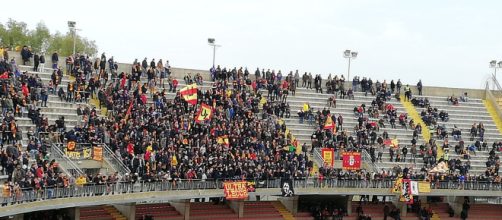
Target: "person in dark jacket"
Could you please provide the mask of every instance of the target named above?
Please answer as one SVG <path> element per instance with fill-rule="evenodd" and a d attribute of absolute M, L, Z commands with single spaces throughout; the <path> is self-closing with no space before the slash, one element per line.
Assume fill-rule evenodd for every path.
<path fill-rule="evenodd" d="M 52 57 L 53 69 L 57 69 L 58 67 L 58 65 L 59 57 L 57 52 L 54 52 L 52 55 Z"/>
<path fill-rule="evenodd" d="M 45 57 L 43 53 L 42 53 L 39 58 L 39 70 L 37 71 L 42 72 L 43 72 L 45 67 Z"/>
<path fill-rule="evenodd" d="M 40 58 L 38 54 L 36 53 L 35 52 L 34 59 L 34 66 L 33 71 L 39 72 L 38 71 L 39 64 L 40 62 Z"/>
<path fill-rule="evenodd" d="M 30 62 L 30 59 L 33 55 L 27 46 L 23 46 L 22 50 L 21 51 L 21 56 L 23 61 L 23 65 L 26 65 L 26 63 Z"/>

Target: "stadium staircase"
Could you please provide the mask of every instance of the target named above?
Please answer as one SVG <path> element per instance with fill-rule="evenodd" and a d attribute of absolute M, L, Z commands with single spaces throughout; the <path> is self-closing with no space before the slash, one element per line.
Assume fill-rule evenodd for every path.
<path fill-rule="evenodd" d="M 486 108 L 482 99 L 470 98 L 468 102 L 460 102 L 459 105 L 450 105 L 446 99 L 446 97 L 436 96 L 416 96 L 419 97 L 428 98 L 429 101 L 432 108 L 438 108 L 439 111 L 444 110 L 448 113 L 449 119 L 446 123 L 438 119 L 438 125 L 446 126 L 449 136 L 448 141 L 450 145 L 449 154 L 449 159 L 458 158 L 462 161 L 467 161 L 454 152 L 454 146 L 459 143 L 451 137 L 451 132 L 454 126 L 455 126 L 462 131 L 462 138 L 465 143 L 465 147 L 467 147 L 474 143 L 476 139 L 473 141 L 470 140 L 470 128 L 474 123 L 479 124 L 481 121 L 484 125 L 485 131 L 484 139 L 488 142 L 488 151 L 476 151 L 476 155 L 472 154 L 470 159 L 471 167 L 470 174 L 483 174 L 486 170 L 486 163 L 493 141 L 502 141 L 502 136 L 489 112 L 490 110 Z M 445 140 L 438 139 L 434 133 L 430 135 L 437 140 L 438 146 L 442 146 L 444 141 Z M 422 111 L 422 108 L 417 108 L 417 111 Z"/>
<path fill-rule="evenodd" d="M 449 220 L 460 219 L 457 217 L 450 217 L 448 212 L 449 208 L 449 204 L 447 203 L 436 203 L 432 204 L 423 204 L 426 205 L 432 208 L 433 214 L 431 220 Z"/>
<path fill-rule="evenodd" d="M 295 220 L 295 218 L 284 206 L 280 201 L 273 201 L 272 204 L 275 208 L 282 216 L 285 220 Z"/>
<path fill-rule="evenodd" d="M 496 107 L 491 102 L 484 100 L 483 99 L 483 104 L 484 104 L 488 112 L 492 118 L 499 132 L 502 134 L 502 119 L 495 109 Z M 502 102 L 499 102 L 500 109 L 502 109 Z M 502 100 L 502 97 L 501 99 L 498 100 Z"/>
<path fill-rule="evenodd" d="M 145 216 L 150 216 L 154 218 L 156 220 L 183 220 L 184 218 L 174 207 L 167 203 L 161 203 L 157 204 L 137 204 L 136 206 L 135 219 L 138 220 L 143 220 Z"/>

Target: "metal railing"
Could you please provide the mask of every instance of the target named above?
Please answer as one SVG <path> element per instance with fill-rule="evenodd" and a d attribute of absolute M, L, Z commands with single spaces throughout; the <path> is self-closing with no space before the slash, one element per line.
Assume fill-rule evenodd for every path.
<path fill-rule="evenodd" d="M 322 159 L 321 150 L 320 148 L 315 148 L 313 154 L 314 158 L 313 158 L 316 163 L 317 163 L 319 167 L 323 167 L 325 166 L 325 162 L 323 158 Z"/>
<path fill-rule="evenodd" d="M 71 185 L 67 187 L 45 187 L 40 189 L 26 188 L 18 190 L 7 197 L 0 197 L 0 202 L 4 205 L 60 198 L 79 197 L 100 196 L 146 192 L 159 192 L 173 190 L 198 190 L 223 189 L 223 184 L 224 180 L 197 180 L 156 181 L 150 182 L 124 182 L 100 184 Z M 293 180 L 293 185 L 294 189 L 310 188 L 360 188 L 389 189 L 389 195 L 391 195 L 390 191 L 395 181 L 390 179 L 376 180 L 338 179 L 307 179 L 297 179 Z M 489 182 L 466 182 L 462 183 L 457 181 L 439 181 L 430 183 L 431 189 L 473 190 L 502 192 L 502 187 L 501 183 Z M 258 193 L 260 189 L 269 188 L 276 188 L 279 194 L 281 179 L 270 179 L 268 180 L 249 180 L 254 182 Z"/>
<path fill-rule="evenodd" d="M 125 173 L 131 173 L 130 169 L 125 165 L 122 161 L 107 145 L 103 143 L 104 144 L 100 144 L 103 148 L 103 157 L 104 159 L 110 166 L 114 171 L 119 173 L 119 176 L 123 177 Z"/>
<path fill-rule="evenodd" d="M 380 168 L 377 163 L 374 163 L 371 158 L 371 156 L 366 150 L 362 150 L 362 152 L 361 153 L 363 162 L 364 162 L 370 167 L 373 172 L 378 173 L 380 170 Z"/>
<path fill-rule="evenodd" d="M 64 156 L 63 159 L 67 158 L 71 161 L 76 160 L 81 160 L 92 159 L 92 155 L 94 154 L 93 150 L 93 146 L 98 146 L 102 147 L 103 159 L 107 163 L 114 173 L 118 171 L 119 177 L 123 177 L 125 173 L 130 173 L 131 171 L 129 169 L 122 161 L 106 144 L 102 143 L 93 143 L 95 144 L 87 143 L 76 143 L 75 150 L 71 153 L 78 153 L 73 157 L 69 157 L 62 151 L 66 148 L 64 143 L 52 143 L 53 147 L 58 149 L 58 155 Z M 87 153 L 84 152 L 87 151 Z"/>
<path fill-rule="evenodd" d="M 75 163 L 66 155 L 63 152 L 57 145 L 53 144 L 52 144 L 50 149 L 51 155 L 49 156 L 59 162 L 60 166 L 59 166 L 63 171 L 65 173 L 71 176 L 75 177 L 79 175 L 84 175 L 84 173 L 79 167 L 76 163 Z"/>

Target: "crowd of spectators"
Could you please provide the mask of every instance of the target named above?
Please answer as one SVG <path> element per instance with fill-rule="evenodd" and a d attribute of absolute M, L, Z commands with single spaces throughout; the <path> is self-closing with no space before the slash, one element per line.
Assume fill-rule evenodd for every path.
<path fill-rule="evenodd" d="M 417 145 L 418 136 L 421 131 L 421 126 L 412 120 L 408 120 L 406 113 L 398 113 L 396 108 L 391 104 L 387 102 L 392 99 L 392 92 L 396 93 L 395 97 L 399 96 L 400 92 L 392 80 L 391 88 L 388 88 L 386 81 L 373 83 L 370 79 L 363 78 L 360 83 L 358 77 L 355 76 L 353 86 L 349 89 L 357 91 L 360 85 L 362 91 L 367 91 L 376 97 L 368 108 L 364 103 L 354 107 L 354 117 L 358 121 L 352 132 L 348 129 L 343 127 L 343 118 L 342 114 L 337 115 L 331 113 L 329 109 L 325 109 L 315 114 L 316 130 L 312 136 L 312 144 L 313 148 L 334 148 L 338 159 L 343 151 L 360 151 L 364 150 L 369 153 L 373 162 L 382 162 L 382 156 L 385 149 L 388 148 L 391 162 L 406 162 L 407 155 L 411 153 L 410 162 L 415 162 L 415 159 L 418 154 Z M 391 129 L 395 129 L 397 122 L 403 128 L 413 130 L 413 136 L 411 142 L 411 146 L 407 145 L 389 144 L 390 137 L 386 130 L 380 133 L 380 128 L 386 128 L 386 123 Z M 332 121 L 336 124 L 336 130 L 324 129 L 324 127 L 327 117 L 331 117 Z M 427 149 L 432 147 L 426 144 L 421 147 L 421 155 L 424 155 Z M 305 113 L 303 111 L 299 114 L 307 115 L 308 119 L 312 118 L 310 115 L 312 111 Z M 401 84 L 398 80 L 398 88 L 401 89 Z M 335 99 L 331 98 L 330 102 Z"/>
<path fill-rule="evenodd" d="M 290 93 L 294 95 L 300 79 L 298 71 L 290 73 L 284 77 L 281 72 L 256 70 L 254 80 L 249 79 L 249 70 L 240 68 L 227 69 L 218 67 L 211 70 L 212 88 L 198 91 L 197 106 L 189 105 L 179 93 L 177 79 L 171 76 L 169 62 L 151 60 L 150 65 L 145 57 L 142 63 L 135 61 L 130 73 L 119 72 L 117 63 L 103 53 L 100 58 L 93 60 L 83 54 L 66 58 L 66 73 L 76 78 L 62 87 L 63 68 L 57 66 L 57 53 L 52 56 L 54 70 L 48 85 L 44 85 L 38 75 L 26 72 L 21 74 L 14 61 L 0 60 L 0 71 L 2 75 L 0 94 L 2 98 L 2 127 L 1 172 L 8 175 L 11 193 L 15 193 L 24 188 L 64 187 L 73 184 L 83 184 L 90 182 L 97 184 L 110 184 L 119 180 L 117 174 L 71 177 L 63 174 L 56 161 L 47 159 L 47 145 L 29 137 L 26 152 L 21 145 L 22 133 L 16 124 L 15 117 L 26 116 L 36 125 L 37 131 L 28 131 L 28 136 L 41 132 L 51 133 L 51 139 L 56 142 L 106 143 L 131 171 L 122 179 L 128 181 L 176 181 L 182 179 L 244 179 L 305 178 L 311 175 L 313 163 L 305 151 L 296 155 L 291 136 L 286 134 L 286 126 L 278 119 L 290 116 L 287 98 Z M 331 114 L 329 109 L 315 112 L 308 105 L 304 114 L 319 127 L 313 135 L 313 148 L 322 147 L 336 148 L 338 156 L 341 151 L 369 151 L 373 162 L 380 161 L 385 147 L 384 140 L 390 139 L 386 131 L 378 136 L 379 129 L 389 123 L 391 128 L 395 128 L 396 118 L 401 126 L 413 129 L 414 133 L 411 145 L 389 147 L 390 160 L 405 162 L 409 151 L 413 162 L 417 154 L 421 155 L 429 168 L 436 164 L 436 146 L 433 141 L 417 146 L 417 141 L 421 128 L 403 113 L 399 115 L 394 107 L 386 102 L 392 98 L 399 98 L 401 83 L 392 81 L 388 89 L 386 81 L 373 83 L 370 79 L 356 77 L 351 88 L 344 89 L 344 76 L 326 79 L 326 92 L 335 94 L 328 104 L 336 104 L 336 98 L 353 97 L 353 93 L 359 90 L 376 96 L 367 110 L 364 104 L 353 109 L 358 122 L 352 135 L 344 128 L 342 115 Z M 378 173 L 338 171 L 322 167 L 315 178 L 335 178 L 364 180 L 393 179 L 402 174 L 410 178 L 427 179 L 431 181 L 449 179 L 477 180 L 484 178 L 500 182 L 500 177 L 494 175 L 474 176 L 467 175 L 468 165 L 446 159 L 459 173 L 431 174 L 424 168 L 417 173 L 411 168 L 384 170 Z M 100 107 L 108 108 L 108 114 L 103 117 L 98 116 L 96 108 L 91 109 L 86 105 L 77 108 L 78 121 L 76 128 L 68 129 L 63 116 L 52 125 L 39 109 L 47 106 L 48 94 L 57 94 L 62 101 L 86 103 L 93 97 L 97 97 Z M 213 107 L 213 118 L 208 122 L 196 123 L 192 120 L 200 104 L 206 104 Z M 321 77 L 305 73 L 302 77 L 302 86 L 312 89 L 312 83 L 317 92 L 323 93 Z M 185 84 L 205 84 L 200 74 L 187 74 L 183 79 Z M 487 164 L 492 173 L 498 173 L 499 158 L 496 154 L 491 155 Z M 322 129 L 328 116 L 336 123 L 336 132 Z M 428 114 L 445 121 L 449 116 L 428 107 Z M 482 140 L 483 132 L 481 123 L 474 133 Z M 170 91 L 176 95 L 173 99 L 167 98 Z M 222 137 L 228 138 L 228 143 L 218 141 Z M 261 93 L 261 89 L 266 90 L 266 95 Z M 170 88 L 166 91 L 166 82 Z"/>

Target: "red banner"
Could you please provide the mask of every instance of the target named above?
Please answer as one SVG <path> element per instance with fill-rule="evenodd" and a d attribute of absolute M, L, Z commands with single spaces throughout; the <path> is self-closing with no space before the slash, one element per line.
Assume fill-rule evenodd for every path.
<path fill-rule="evenodd" d="M 245 181 L 232 182 L 228 181 L 230 182 L 224 182 L 224 190 L 225 198 L 228 200 L 233 200 L 244 199 L 248 198 L 248 193 L 247 184 L 249 184 Z"/>
<path fill-rule="evenodd" d="M 347 152 L 343 153 L 343 169 L 348 170 L 359 170 L 361 166 L 361 154 L 358 152 Z"/>
<path fill-rule="evenodd" d="M 334 149 L 332 148 L 322 148 L 322 152 L 321 154 L 324 161 L 325 165 L 332 167 L 334 166 Z"/>

